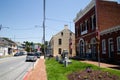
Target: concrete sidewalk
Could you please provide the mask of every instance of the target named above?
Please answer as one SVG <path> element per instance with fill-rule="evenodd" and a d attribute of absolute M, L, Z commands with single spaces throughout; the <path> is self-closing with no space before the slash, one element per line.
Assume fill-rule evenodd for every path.
<path fill-rule="evenodd" d="M 120 65 L 116 65 L 104 63 L 100 62 L 100 67 L 103 68 L 110 68 L 120 70 Z M 83 62 L 91 64 L 98 66 L 98 62 L 96 61 L 85 60 L 80 62 Z"/>
<path fill-rule="evenodd" d="M 46 68 L 45 64 L 45 60 L 43 56 L 41 56 L 39 60 L 37 62 L 34 68 L 35 69 L 32 69 L 29 71 L 28 72 L 24 77 L 24 79 L 22 80 L 47 80 Z"/>

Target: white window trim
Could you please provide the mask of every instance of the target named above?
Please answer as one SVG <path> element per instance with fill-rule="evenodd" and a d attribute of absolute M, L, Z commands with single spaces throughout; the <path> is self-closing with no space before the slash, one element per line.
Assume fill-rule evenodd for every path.
<path fill-rule="evenodd" d="M 83 35 L 87 33 L 88 33 L 87 26 L 87 20 L 85 20 L 85 29 L 87 30 L 82 31 L 82 27 L 83 23 L 80 24 L 81 30 L 81 35 Z"/>
<path fill-rule="evenodd" d="M 81 34 L 82 35 L 86 34 L 88 31 L 86 30 L 84 31 L 82 31 Z"/>
<path fill-rule="evenodd" d="M 118 36 L 117 39 L 117 54 L 120 54 L 120 48 L 119 46 L 120 42 L 118 45 L 118 39 L 120 39 L 120 36 Z"/>
<path fill-rule="evenodd" d="M 106 54 L 106 40 L 104 38 L 102 41 L 102 54 Z"/>

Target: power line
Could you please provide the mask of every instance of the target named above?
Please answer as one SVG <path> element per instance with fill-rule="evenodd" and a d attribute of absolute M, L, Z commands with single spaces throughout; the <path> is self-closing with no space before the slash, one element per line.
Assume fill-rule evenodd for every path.
<path fill-rule="evenodd" d="M 50 18 L 46 18 L 46 20 L 58 22 L 64 22 L 69 23 L 70 27 L 69 25 L 71 31 L 71 23 L 75 23 L 72 21 L 62 20 Z"/>
<path fill-rule="evenodd" d="M 35 29 L 39 27 L 43 27 L 42 26 L 34 25 L 36 26 L 29 28 L 31 27 L 27 28 L 29 27 L 24 28 L 26 27 L 22 28 L 11 28 L 9 29 L 16 30 L 31 30 Z"/>
<path fill-rule="evenodd" d="M 52 21 L 61 22 L 73 23 L 72 21 L 61 20 L 57 19 L 50 18 L 46 18 L 46 20 Z"/>
<path fill-rule="evenodd" d="M 11 28 L 9 29 L 16 30 L 32 30 L 36 28 Z"/>
<path fill-rule="evenodd" d="M 40 37 L 15 37 L 10 39 L 15 39 L 13 38 L 18 39 L 38 39 L 39 38 L 40 40 Z"/>

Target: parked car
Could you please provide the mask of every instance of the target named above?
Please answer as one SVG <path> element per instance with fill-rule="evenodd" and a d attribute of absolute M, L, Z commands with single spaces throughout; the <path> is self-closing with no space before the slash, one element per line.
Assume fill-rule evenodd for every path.
<path fill-rule="evenodd" d="M 0 52 L 0 56 L 3 56 L 3 54 L 4 53 Z"/>
<path fill-rule="evenodd" d="M 40 54 L 41 56 L 40 52 L 35 52 L 35 56 L 36 54 L 37 58 L 40 58 Z"/>
<path fill-rule="evenodd" d="M 28 53 L 26 57 L 26 61 L 36 61 L 37 59 L 37 55 L 34 53 Z"/>
<path fill-rule="evenodd" d="M 13 55 L 15 56 L 22 56 L 24 54 L 22 52 L 18 52 Z"/>
<path fill-rule="evenodd" d="M 24 55 L 24 52 L 20 52 L 20 55 Z"/>
<path fill-rule="evenodd" d="M 27 51 L 23 51 L 23 55 L 27 55 Z"/>

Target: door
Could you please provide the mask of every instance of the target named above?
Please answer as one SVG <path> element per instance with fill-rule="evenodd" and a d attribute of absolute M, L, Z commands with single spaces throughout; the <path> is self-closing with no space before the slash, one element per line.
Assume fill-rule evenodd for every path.
<path fill-rule="evenodd" d="M 80 57 L 84 57 L 84 45 L 83 41 L 80 41 Z"/>
<path fill-rule="evenodd" d="M 114 49 L 113 38 L 109 38 L 108 41 L 108 48 L 109 54 L 109 58 L 113 58 L 114 56 Z"/>
<path fill-rule="evenodd" d="M 92 44 L 91 46 L 91 50 L 92 58 L 95 59 L 96 59 L 96 44 Z"/>

